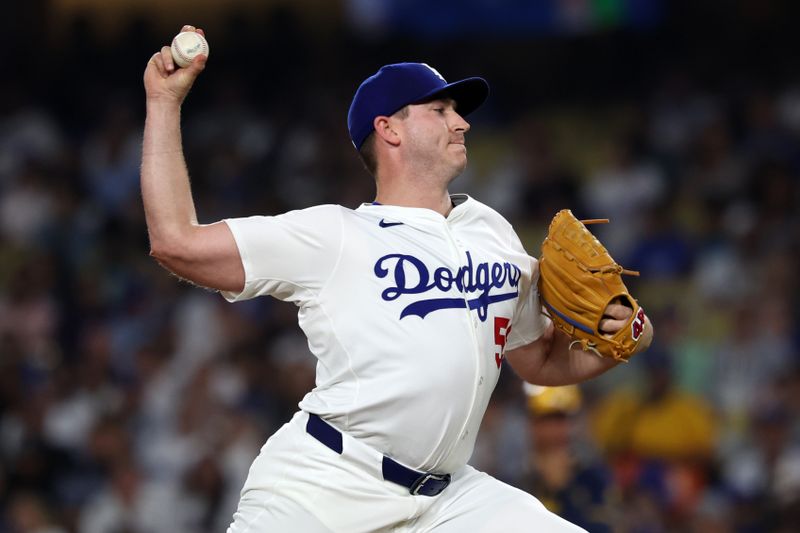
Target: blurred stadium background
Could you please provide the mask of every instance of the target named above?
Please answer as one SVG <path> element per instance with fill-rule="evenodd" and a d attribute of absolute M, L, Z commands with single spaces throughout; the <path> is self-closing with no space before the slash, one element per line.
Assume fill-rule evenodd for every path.
<path fill-rule="evenodd" d="M 373 187 L 348 141 L 345 116 L 357 83 L 386 62 L 422 59 L 450 78 L 481 74 L 493 85 L 489 103 L 471 119 L 469 171 L 454 185 L 498 209 L 510 218 L 535 256 L 551 215 L 566 206 L 582 216 L 612 218 L 601 235 L 617 260 L 643 274 L 631 287 L 657 325 L 653 350 L 543 408 L 507 368 L 488 413 L 472 464 L 537 495 L 552 509 L 596 532 L 790 532 L 800 528 L 800 408 L 799 299 L 800 89 L 796 55 L 798 3 L 785 0 L 260 0 L 31 0 L 4 4 L 0 33 L 2 77 L 0 105 L 0 533 L 132 533 L 225 531 L 248 466 L 267 436 L 287 419 L 304 392 L 313 386 L 314 362 L 295 323 L 295 308 L 266 299 L 232 305 L 213 294 L 177 282 L 150 259 L 138 187 L 138 168 L 144 105 L 141 77 L 147 59 L 186 22 L 206 29 L 211 45 L 210 63 L 184 106 L 185 147 L 201 221 L 278 212 L 328 201 L 353 207 L 372 198 Z"/>

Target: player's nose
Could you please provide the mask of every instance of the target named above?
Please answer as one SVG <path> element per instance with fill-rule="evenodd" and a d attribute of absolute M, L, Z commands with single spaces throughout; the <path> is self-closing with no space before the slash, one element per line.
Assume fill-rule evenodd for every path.
<path fill-rule="evenodd" d="M 453 123 L 453 130 L 457 132 L 464 133 L 468 132 L 471 126 L 458 112 L 455 111 L 453 112 L 455 119 Z"/>

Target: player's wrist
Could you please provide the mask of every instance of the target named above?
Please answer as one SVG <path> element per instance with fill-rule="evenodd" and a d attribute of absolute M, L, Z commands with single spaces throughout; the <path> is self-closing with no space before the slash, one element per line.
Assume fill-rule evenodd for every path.
<path fill-rule="evenodd" d="M 146 97 L 146 106 L 148 111 L 152 108 L 153 110 L 162 109 L 180 109 L 184 98 L 169 94 L 159 93 L 161 94 L 148 94 Z"/>
<path fill-rule="evenodd" d="M 650 323 L 649 317 L 645 316 L 645 323 L 643 332 L 640 340 L 633 354 L 633 355 L 641 353 L 645 351 L 649 348 L 652 343 L 654 335 L 654 329 L 651 322 Z"/>

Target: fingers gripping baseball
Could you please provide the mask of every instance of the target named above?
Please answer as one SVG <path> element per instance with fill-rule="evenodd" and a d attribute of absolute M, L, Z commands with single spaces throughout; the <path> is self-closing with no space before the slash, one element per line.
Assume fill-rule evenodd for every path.
<path fill-rule="evenodd" d="M 205 67 L 207 56 L 202 54 L 198 55 L 184 68 L 179 68 L 173 57 L 170 46 L 163 46 L 160 51 L 155 53 L 150 59 L 144 73 L 144 82 L 147 99 L 151 101 L 166 101 L 180 104 L 185 98 L 196 79 Z M 181 32 L 196 32 L 205 37 L 204 31 L 187 25 L 182 28 Z"/>

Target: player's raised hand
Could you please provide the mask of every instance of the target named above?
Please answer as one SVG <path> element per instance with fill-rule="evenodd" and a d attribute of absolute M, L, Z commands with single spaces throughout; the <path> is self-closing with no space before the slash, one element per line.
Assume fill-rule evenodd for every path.
<path fill-rule="evenodd" d="M 160 51 L 155 53 L 150 59 L 144 73 L 144 82 L 147 100 L 181 104 L 199 74 L 205 67 L 207 56 L 201 54 L 195 57 L 187 67 L 181 69 L 175 63 L 172 55 L 170 46 L 163 46 Z M 205 36 L 203 30 L 186 24 L 181 30 L 182 32 L 193 31 Z"/>

